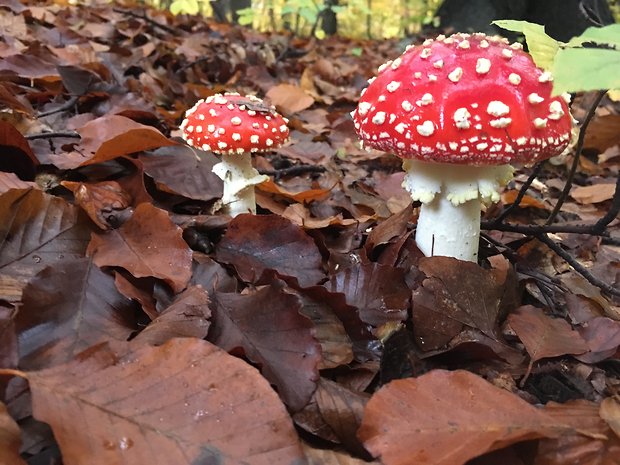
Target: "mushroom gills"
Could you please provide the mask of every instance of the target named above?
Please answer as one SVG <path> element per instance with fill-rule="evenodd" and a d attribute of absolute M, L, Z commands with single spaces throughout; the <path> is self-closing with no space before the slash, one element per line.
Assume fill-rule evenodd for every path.
<path fill-rule="evenodd" d="M 467 261 L 477 262 L 480 227 L 480 211 L 483 205 L 498 201 L 501 188 L 511 179 L 514 170 L 511 165 L 473 166 L 425 162 L 407 158 L 402 164 L 406 173 L 402 186 L 410 193 L 413 200 L 422 202 L 416 232 L 416 244 L 425 256 L 448 256 Z"/>
<path fill-rule="evenodd" d="M 212 170 L 218 177 L 224 181 L 222 201 L 224 211 L 233 217 L 243 213 L 256 213 L 256 209 L 254 187 L 269 179 L 267 175 L 262 175 L 252 166 L 250 154 L 245 152 L 244 154 L 221 154 L 221 162 L 213 166 Z"/>

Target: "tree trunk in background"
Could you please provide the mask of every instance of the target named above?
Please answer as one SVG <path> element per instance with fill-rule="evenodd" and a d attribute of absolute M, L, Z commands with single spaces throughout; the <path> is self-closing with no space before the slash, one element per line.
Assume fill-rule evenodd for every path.
<path fill-rule="evenodd" d="M 336 14 L 329 6 L 338 6 L 338 0 L 326 0 L 324 9 L 321 13 L 321 28 L 326 35 L 335 35 L 337 32 L 337 19 Z"/>
<path fill-rule="evenodd" d="M 368 39 L 372 39 L 372 16 L 370 13 L 366 15 L 366 34 Z M 367 7 L 368 11 L 372 11 L 372 0 L 367 0 Z"/>
<path fill-rule="evenodd" d="M 238 24 L 239 16 L 237 12 L 243 9 L 252 7 L 252 0 L 230 0 L 230 7 L 232 15 L 232 19 L 233 23 Z"/>
<path fill-rule="evenodd" d="M 230 0 L 210 0 L 210 5 L 213 11 L 213 16 L 216 22 L 221 23 L 225 23 L 229 22 L 227 15 L 230 7 Z"/>
<path fill-rule="evenodd" d="M 465 2 L 461 0 L 445 0 L 435 14 L 440 17 L 440 28 L 462 32 L 483 32 L 493 34 L 509 35 L 507 32 L 489 24 L 495 19 L 517 19 L 545 25 L 546 32 L 557 40 L 567 41 L 572 37 L 580 34 L 588 27 L 597 25 L 613 23 L 613 17 L 606 0 L 473 0 Z"/>

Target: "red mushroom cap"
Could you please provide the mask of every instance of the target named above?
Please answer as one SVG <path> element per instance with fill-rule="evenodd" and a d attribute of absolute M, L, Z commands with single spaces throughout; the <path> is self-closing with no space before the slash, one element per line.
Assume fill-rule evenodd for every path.
<path fill-rule="evenodd" d="M 269 150 L 279 146 L 286 141 L 289 135 L 288 120 L 277 113 L 272 106 L 267 106 L 260 98 L 250 95 L 242 96 L 237 93 L 216 94 L 198 102 L 186 112 L 185 117 L 180 127 L 185 141 L 191 146 L 204 150 L 220 154 L 225 153 L 234 153 L 259 152 Z"/>
<path fill-rule="evenodd" d="M 487 164 L 530 163 L 559 154 L 568 146 L 571 138 L 572 119 L 567 105 L 570 96 L 552 97 L 552 76 L 535 65 L 530 55 L 524 52 L 518 43 L 510 45 L 506 39 L 477 34 L 455 34 L 449 37 L 439 36 L 434 40 L 427 40 L 420 46 L 411 46 L 399 57 L 381 66 L 377 77 L 370 80 L 353 115 L 356 129 L 364 144 L 383 151 L 391 151 L 403 158 L 414 158 L 433 162 L 483 165 Z"/>

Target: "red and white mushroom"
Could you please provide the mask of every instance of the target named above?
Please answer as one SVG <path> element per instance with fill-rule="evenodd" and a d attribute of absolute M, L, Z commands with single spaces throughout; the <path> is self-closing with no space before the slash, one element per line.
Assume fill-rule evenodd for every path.
<path fill-rule="evenodd" d="M 187 111 L 180 127 L 185 140 L 190 146 L 221 155 L 222 161 L 213 167 L 213 172 L 224 181 L 224 187 L 222 201 L 226 212 L 233 216 L 243 213 L 256 213 L 254 186 L 268 180 L 267 176 L 260 174 L 251 164 L 251 153 L 268 151 L 278 147 L 286 141 L 289 135 L 288 120 L 277 113 L 273 107 L 266 105 L 260 98 L 250 95 L 242 96 L 236 92 L 214 95 L 199 101 Z"/>
<path fill-rule="evenodd" d="M 569 96 L 552 97 L 552 75 L 538 68 L 518 43 L 511 44 L 505 39 L 478 33 L 439 36 L 434 40 L 429 39 L 420 46 L 411 46 L 399 57 L 384 64 L 363 92 L 356 110 L 352 113 L 355 127 L 364 145 L 394 153 L 404 159 L 403 167 L 406 172 L 403 186 L 414 199 L 422 202 L 416 233 L 416 244 L 426 256 L 443 255 L 470 261 L 477 261 L 481 204 L 498 201 L 500 189 L 511 179 L 513 170 L 509 163 L 531 164 L 561 153 L 570 144 L 572 121 L 568 108 Z"/>

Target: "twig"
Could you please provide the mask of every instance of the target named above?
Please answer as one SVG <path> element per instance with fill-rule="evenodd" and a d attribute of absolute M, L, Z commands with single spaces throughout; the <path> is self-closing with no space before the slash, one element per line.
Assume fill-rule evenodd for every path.
<path fill-rule="evenodd" d="M 25 139 L 30 140 L 42 139 L 57 138 L 65 137 L 66 138 L 81 138 L 80 134 L 76 132 L 45 132 L 43 133 L 39 133 L 27 135 L 26 134 Z"/>
<path fill-rule="evenodd" d="M 48 116 L 71 109 L 79 100 L 79 96 L 73 96 L 62 105 L 52 110 L 51 110 L 37 114 L 37 118 L 42 118 Z"/>
<path fill-rule="evenodd" d="M 607 91 L 599 91 L 596 95 L 595 99 L 590 108 L 580 128 L 573 162 L 570 170 L 563 190 L 558 199 L 554 208 L 546 221 L 546 225 L 552 224 L 555 220 L 563 204 L 568 197 L 571 189 L 574 176 L 579 163 L 579 159 L 583 148 L 585 138 L 586 130 L 595 114 L 597 108 Z"/>
<path fill-rule="evenodd" d="M 521 188 L 516 197 L 513 203 L 507 207 L 495 218 L 491 221 L 498 223 L 501 223 L 513 210 L 519 206 L 529 188 L 540 172 L 544 163 L 545 162 L 540 162 L 533 168 L 532 172 L 526 181 Z"/>
<path fill-rule="evenodd" d="M 539 234 L 535 236 L 554 252 L 563 259 L 588 281 L 588 282 L 602 290 L 602 291 L 615 296 L 620 297 L 620 289 L 618 289 L 612 285 L 600 280 L 596 277 L 586 268 L 582 265 L 568 253 L 558 244 L 552 240 L 545 234 Z"/>
<path fill-rule="evenodd" d="M 582 224 L 570 225 L 566 224 L 552 225 L 521 225 L 509 223 L 500 223 L 498 224 L 493 221 L 481 222 L 481 229 L 494 230 L 506 232 L 514 232 L 529 235 L 533 235 L 547 233 L 568 233 L 594 235 L 599 236 L 608 237 L 610 233 L 604 230 L 600 232 L 596 227 L 595 229 L 596 224 Z"/>
<path fill-rule="evenodd" d="M 124 14 L 133 18 L 140 19 L 145 21 L 149 24 L 156 28 L 161 29 L 173 35 L 179 35 L 177 30 L 166 25 L 160 23 L 147 16 L 145 11 L 143 10 L 141 15 L 132 11 L 119 8 L 113 8 L 113 11 L 119 13 Z"/>
<path fill-rule="evenodd" d="M 4 369 L 0 369 L 0 376 L 15 376 L 27 379 L 28 378 L 28 374 L 26 372 L 19 370 L 7 368 L 2 368 Z"/>
<path fill-rule="evenodd" d="M 620 174 L 616 181 L 616 185 L 613 197 L 611 206 L 607 213 L 601 218 L 593 225 L 593 229 L 598 232 L 599 231 L 605 231 L 606 227 L 620 214 Z"/>

